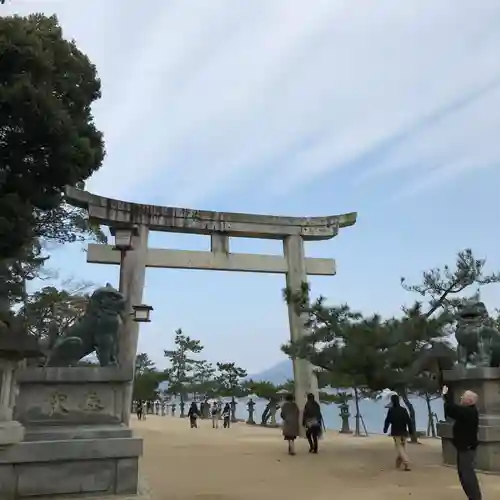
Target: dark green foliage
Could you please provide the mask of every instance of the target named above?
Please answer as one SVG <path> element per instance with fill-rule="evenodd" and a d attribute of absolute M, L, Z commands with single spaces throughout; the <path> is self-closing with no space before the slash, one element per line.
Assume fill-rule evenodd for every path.
<path fill-rule="evenodd" d="M 422 306 L 417 302 L 412 308 L 406 309 L 403 318 L 393 318 L 385 322 L 384 327 L 389 342 L 386 349 L 380 352 L 380 359 L 382 363 L 382 369 L 379 373 L 379 384 L 399 392 L 409 386 L 414 377 L 420 375 L 414 368 L 431 347 L 438 343 L 446 343 L 449 332 L 448 327 L 453 317 L 446 312 L 430 317 L 422 313 Z"/>
<path fill-rule="evenodd" d="M 260 381 L 248 380 L 243 383 L 244 390 L 248 394 L 254 394 L 260 398 L 270 400 L 278 400 L 279 398 L 278 392 L 281 390 L 281 386 L 272 383 L 268 381 Z"/>
<path fill-rule="evenodd" d="M 91 104 L 100 97 L 100 82 L 96 74 L 96 69 L 74 43 L 64 39 L 57 18 L 35 14 L 27 17 L 12 16 L 0 18 L 0 150 L 0 259 L 17 258 L 21 249 L 32 244 L 33 240 L 41 235 L 43 226 L 53 239 L 59 239 L 57 226 L 50 224 L 51 229 L 47 230 L 47 217 L 57 220 L 72 219 L 62 204 L 64 185 L 76 185 L 86 179 L 101 166 L 104 156 L 103 135 L 94 127 Z"/>
<path fill-rule="evenodd" d="M 334 394 L 323 391 L 319 391 L 319 402 L 326 404 L 337 403 L 338 399 L 337 394 Z M 283 393 L 285 390 L 287 393 L 294 394 L 295 390 L 295 385 L 294 380 L 288 379 L 284 384 L 277 386 L 278 392 Z"/>
<path fill-rule="evenodd" d="M 500 310 L 496 308 L 495 313 L 493 316 L 493 322 L 496 329 L 500 331 Z"/>
<path fill-rule="evenodd" d="M 138 353 L 136 357 L 135 368 L 135 376 L 139 376 L 147 372 L 155 369 L 155 365 L 153 361 L 149 357 L 147 353 Z"/>
<path fill-rule="evenodd" d="M 169 359 L 170 367 L 165 370 L 165 377 L 169 384 L 168 389 L 168 394 L 180 395 L 183 400 L 188 392 L 193 379 L 193 372 L 198 361 L 191 356 L 199 353 L 204 349 L 200 341 L 191 339 L 190 337 L 183 334 L 181 329 L 177 329 L 175 333 L 174 343 L 175 347 L 173 350 L 164 350 L 164 356 Z"/>
<path fill-rule="evenodd" d="M 87 213 L 82 210 L 63 203 L 54 210 L 43 212 L 38 210 L 34 212 L 35 225 L 33 229 L 34 237 L 31 242 L 19 250 L 15 258 L 0 260 L 0 274 L 3 283 L 0 295 L 7 298 L 10 305 L 20 301 L 25 302 L 27 295 L 27 283 L 46 274 L 45 264 L 50 258 L 43 254 L 43 248 L 46 243 L 56 244 L 69 243 L 91 239 L 98 242 L 105 243 L 107 239 L 100 227 L 89 223 Z"/>
<path fill-rule="evenodd" d="M 391 339 L 387 337 L 385 325 L 378 314 L 368 318 L 363 318 L 361 314 L 353 311 L 346 305 L 335 307 L 328 307 L 324 305 L 325 300 L 322 296 L 311 305 L 303 301 L 308 291 L 307 284 L 304 284 L 301 294 L 292 296 L 285 294 L 288 300 L 292 302 L 306 318 L 306 323 L 311 333 L 301 341 L 290 343 L 282 346 L 282 350 L 292 358 L 303 358 L 308 360 L 314 365 L 326 373 L 320 374 L 324 385 L 332 385 L 325 382 L 325 377 L 337 378 L 339 384 L 351 386 L 371 386 L 375 390 L 384 389 L 378 387 L 379 373 L 382 365 L 379 354 L 390 346 Z"/>
<path fill-rule="evenodd" d="M 158 398 L 158 384 L 164 380 L 164 375 L 156 370 L 154 363 L 149 358 L 148 353 L 139 353 L 136 358 L 135 374 L 133 392 L 133 400 L 154 400 Z"/>
<path fill-rule="evenodd" d="M 193 370 L 192 378 L 189 390 L 191 393 L 203 395 L 209 397 L 213 396 L 217 391 L 217 382 L 215 378 L 216 370 L 211 363 L 205 360 L 200 360 L 195 363 Z"/>
<path fill-rule="evenodd" d="M 217 394 L 224 397 L 241 397 L 245 395 L 245 387 L 242 380 L 247 376 L 247 371 L 239 367 L 233 362 L 216 362 L 218 373 L 215 378 Z"/>
<path fill-rule="evenodd" d="M 422 297 L 428 300 L 429 309 L 424 314 L 428 317 L 441 308 L 454 310 L 461 301 L 457 295 L 473 285 L 481 286 L 500 282 L 500 273 L 484 274 L 484 268 L 486 263 L 486 259 L 476 259 L 473 254 L 471 249 L 467 249 L 458 253 L 456 258 L 455 269 L 453 270 L 447 265 L 442 268 L 434 268 L 428 271 L 422 272 L 422 283 L 418 285 L 408 285 L 405 277 L 401 277 L 401 284 L 405 290 L 418 293 Z"/>
<path fill-rule="evenodd" d="M 18 252 L 18 257 L 10 259 L 0 260 L 0 296 L 3 303 L 0 309 L 8 310 L 10 306 L 18 302 L 27 300 L 27 283 L 39 276 L 41 268 L 48 257 L 42 256 L 40 245 L 35 240 L 31 246 L 26 246 Z"/>
<path fill-rule="evenodd" d="M 311 307 L 303 300 L 308 286 L 304 285 L 301 296 L 286 295 L 306 317 L 311 333 L 301 341 L 283 346 L 283 351 L 291 357 L 304 358 L 327 373 L 319 373 L 326 385 L 325 378 L 332 387 L 347 386 L 352 388 L 355 396 L 358 417 L 356 430 L 359 434 L 359 405 L 360 391 L 376 392 L 388 388 L 400 393 L 415 423 L 415 413 L 409 397 L 410 386 L 414 378 L 419 375 L 414 368 L 422 355 L 433 343 L 443 340 L 448 334 L 447 329 L 451 316 L 445 312 L 432 318 L 422 314 L 422 306 L 417 303 L 411 309 L 406 309 L 403 317 L 384 320 L 378 315 L 366 317 L 351 311 L 347 305 L 328 307 L 324 305 L 324 299 L 320 298 Z"/>
<path fill-rule="evenodd" d="M 61 244 L 87 240 L 89 238 L 99 243 L 107 243 L 107 238 L 99 226 L 94 224 L 89 221 L 87 211 L 67 204 L 63 202 L 53 210 L 45 211 L 38 210 L 34 212 L 34 218 L 35 224 L 33 230 L 34 236 L 43 242 L 47 241 Z"/>
<path fill-rule="evenodd" d="M 234 362 L 217 362 L 218 373 L 215 379 L 216 390 L 218 395 L 231 397 L 231 418 L 233 422 L 236 422 L 236 398 L 241 397 L 245 395 L 245 387 L 242 380 L 247 376 L 247 371 L 237 366 L 236 366 Z"/>
<path fill-rule="evenodd" d="M 159 394 L 158 389 L 159 384 L 161 381 L 161 376 L 156 370 L 152 370 L 146 372 L 141 375 L 136 376 L 134 380 L 133 395 L 133 400 L 156 400 Z"/>
<path fill-rule="evenodd" d="M 76 291 L 62 290 L 49 286 L 41 289 L 31 295 L 27 298 L 26 302 L 20 310 L 19 315 L 24 319 L 28 332 L 40 339 L 47 339 L 51 333 L 59 334 L 66 330 L 76 322 L 85 313 L 89 298 L 87 294 Z"/>

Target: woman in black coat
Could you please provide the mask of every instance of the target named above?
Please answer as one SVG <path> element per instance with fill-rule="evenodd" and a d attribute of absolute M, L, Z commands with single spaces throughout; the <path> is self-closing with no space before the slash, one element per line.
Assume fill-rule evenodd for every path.
<path fill-rule="evenodd" d="M 316 401 L 313 394 L 309 393 L 307 396 L 307 401 L 304 408 L 303 417 L 303 425 L 306 429 L 306 436 L 310 445 L 309 452 L 312 453 L 318 453 L 318 440 L 322 434 L 323 424 L 323 419 L 319 403 Z"/>

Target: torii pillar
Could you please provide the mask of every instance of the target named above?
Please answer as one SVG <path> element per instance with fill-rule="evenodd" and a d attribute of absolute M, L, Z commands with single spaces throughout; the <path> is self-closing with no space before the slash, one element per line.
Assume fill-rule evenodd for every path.
<path fill-rule="evenodd" d="M 303 283 L 307 281 L 307 275 L 305 263 L 304 240 L 300 235 L 291 235 L 284 238 L 284 254 L 287 262 L 286 285 L 288 290 L 293 293 L 299 293 Z M 307 360 L 301 359 L 293 359 L 293 365 L 295 396 L 296 401 L 302 411 L 304 407 L 307 394 L 313 393 L 317 401 L 319 397 L 318 383 L 314 368 Z M 291 341 L 298 341 L 306 335 L 305 318 L 298 314 L 294 303 L 290 302 L 288 305 L 288 310 L 290 333 L 290 337 Z"/>
<path fill-rule="evenodd" d="M 135 230 L 133 248 L 122 257 L 111 245 L 88 245 L 87 262 L 122 265 L 120 276 L 129 307 L 141 303 L 146 267 L 186 269 L 195 269 L 286 274 L 286 286 L 293 292 L 299 292 L 308 275 L 336 275 L 334 259 L 305 258 L 304 241 L 328 240 L 336 236 L 341 228 L 356 224 L 357 213 L 352 213 L 323 217 L 290 217 L 206 211 L 138 204 L 101 197 L 69 186 L 66 190 L 66 202 L 87 210 L 92 221 L 112 227 L 127 227 Z M 206 235 L 211 237 L 211 251 L 172 250 L 148 248 L 147 243 L 149 231 L 158 231 Z M 284 256 L 231 253 L 229 247 L 230 237 L 242 237 L 264 239 L 278 239 L 283 241 Z M 309 391 L 318 396 L 318 384 L 311 365 L 307 360 L 293 360 L 296 402 L 302 410 Z M 128 319 L 125 326 L 125 331 L 119 341 L 119 363 L 134 371 L 138 336 L 138 324 Z M 289 304 L 288 309 L 291 341 L 297 341 L 307 334 L 304 318 L 297 313 L 293 304 Z M 125 398 L 123 422 L 129 424 L 132 393 L 131 386 Z"/>

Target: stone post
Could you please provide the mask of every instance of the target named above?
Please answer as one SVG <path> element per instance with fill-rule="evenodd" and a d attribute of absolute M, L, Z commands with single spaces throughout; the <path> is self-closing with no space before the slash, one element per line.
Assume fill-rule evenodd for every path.
<path fill-rule="evenodd" d="M 305 260 L 304 243 L 301 235 L 291 235 L 284 238 L 284 253 L 287 263 L 286 286 L 293 292 L 300 292 L 301 288 L 303 282 L 307 282 L 307 278 Z M 317 379 L 313 371 L 313 366 L 307 360 L 297 359 L 293 361 L 293 366 L 295 386 L 295 399 L 300 411 L 300 421 L 302 421 L 302 414 L 306 399 L 307 393 L 313 393 L 319 403 L 319 395 Z M 288 304 L 288 311 L 290 330 L 290 336 L 292 341 L 300 340 L 306 333 L 305 319 L 298 314 L 293 304 Z M 305 433 L 301 426 L 301 435 Z"/>
<path fill-rule="evenodd" d="M 340 412 L 339 416 L 341 417 L 341 421 L 342 423 L 340 433 L 345 434 L 351 434 L 352 432 L 350 429 L 349 420 L 350 416 L 349 405 L 346 403 L 342 403 L 340 406 Z"/>
<path fill-rule="evenodd" d="M 137 233 L 132 236 L 132 249 L 125 252 L 123 256 L 120 273 L 122 289 L 121 292 L 125 295 L 126 301 L 126 311 L 131 313 L 133 305 L 142 304 L 142 298 L 146 271 L 148 238 L 149 230 L 147 226 L 142 225 L 137 228 Z M 124 319 L 124 323 L 122 333 L 119 337 L 118 354 L 119 365 L 124 368 L 128 368 L 133 371 L 135 370 L 135 361 L 137 352 L 137 348 L 139 329 L 139 323 L 135 322 L 132 314 L 127 314 Z M 129 426 L 133 387 L 133 381 L 125 389 L 122 414 L 123 423 Z"/>
<path fill-rule="evenodd" d="M 236 412 L 237 403 L 234 397 L 235 396 L 233 396 L 230 403 L 231 413 L 231 422 L 233 423 L 237 423 Z"/>
<path fill-rule="evenodd" d="M 13 419 L 13 411 L 15 403 L 17 387 L 14 374 L 18 365 L 18 361 L 0 359 L 1 386 L 0 387 L 0 446 L 15 444 L 23 440 L 25 433 L 24 427 L 18 422 Z"/>
<path fill-rule="evenodd" d="M 255 403 L 252 398 L 247 402 L 248 418 L 246 422 L 249 425 L 255 425 L 256 423 L 254 419 Z"/>
<path fill-rule="evenodd" d="M 277 425 L 276 418 L 277 410 L 277 406 L 275 402 L 274 402 L 270 409 L 270 416 L 269 425 L 272 427 L 276 427 Z"/>

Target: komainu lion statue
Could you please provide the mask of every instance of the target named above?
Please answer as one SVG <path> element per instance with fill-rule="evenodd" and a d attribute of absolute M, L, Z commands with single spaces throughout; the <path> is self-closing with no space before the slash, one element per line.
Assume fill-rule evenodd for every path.
<path fill-rule="evenodd" d="M 81 359 L 95 351 L 101 366 L 117 366 L 118 335 L 122 324 L 122 317 L 125 307 L 125 299 L 122 293 L 108 284 L 104 287 L 98 288 L 91 296 L 85 313 L 78 322 L 73 325 L 55 340 L 54 344 L 47 357 L 45 366 L 52 367 L 75 366 Z"/>
<path fill-rule="evenodd" d="M 458 360 L 458 364 L 468 367 L 500 367 L 500 332 L 495 328 L 493 320 L 490 317 L 484 303 L 478 300 L 466 300 L 460 307 L 457 314 L 457 323 L 455 335 L 458 344 L 457 348 Z"/>

